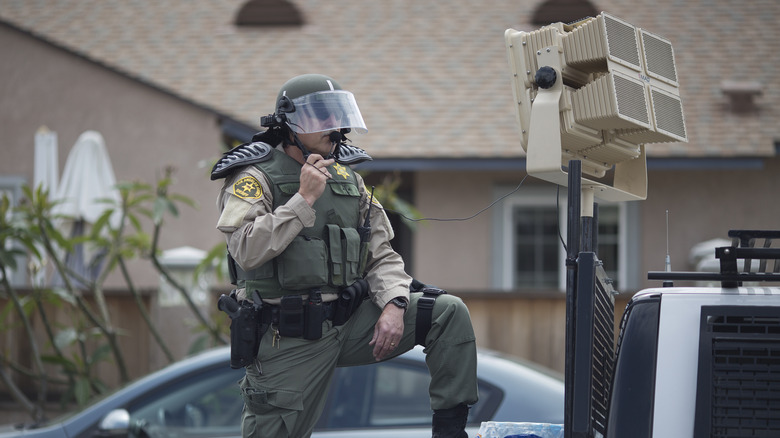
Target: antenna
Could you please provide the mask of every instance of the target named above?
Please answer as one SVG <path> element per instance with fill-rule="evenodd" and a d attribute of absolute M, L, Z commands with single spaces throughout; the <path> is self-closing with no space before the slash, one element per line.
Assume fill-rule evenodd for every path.
<path fill-rule="evenodd" d="M 667 208 L 666 213 L 666 245 L 665 268 L 665 272 L 671 272 L 671 262 L 669 246 L 669 211 Z M 663 287 L 673 287 L 673 283 L 670 279 L 663 282 Z"/>
<path fill-rule="evenodd" d="M 372 185 L 369 200 L 369 204 L 368 209 L 365 220 L 363 226 L 357 228 L 358 233 L 361 239 L 362 244 L 370 241 L 371 231 L 370 216 L 371 212 L 371 208 L 373 203 L 375 186 Z"/>
<path fill-rule="evenodd" d="M 360 265 L 362 269 L 366 269 L 368 250 L 369 243 L 371 235 L 371 229 L 370 218 L 372 205 L 373 203 L 375 186 L 372 185 L 369 200 L 368 209 L 366 213 L 366 217 L 363 225 L 358 227 L 357 231 L 360 238 Z"/>

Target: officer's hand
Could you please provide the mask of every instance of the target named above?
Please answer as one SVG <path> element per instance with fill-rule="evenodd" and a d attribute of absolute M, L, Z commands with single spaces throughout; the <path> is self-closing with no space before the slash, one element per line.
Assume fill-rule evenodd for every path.
<path fill-rule="evenodd" d="M 299 192 L 304 198 L 310 206 L 321 196 L 324 191 L 327 179 L 332 178 L 327 168 L 336 161 L 332 159 L 325 160 L 320 154 L 310 154 L 301 170 Z"/>
<path fill-rule="evenodd" d="M 373 337 L 369 344 L 374 347 L 373 354 L 376 361 L 380 361 L 386 358 L 398 347 L 404 331 L 404 310 L 392 304 L 385 306 L 375 326 Z"/>

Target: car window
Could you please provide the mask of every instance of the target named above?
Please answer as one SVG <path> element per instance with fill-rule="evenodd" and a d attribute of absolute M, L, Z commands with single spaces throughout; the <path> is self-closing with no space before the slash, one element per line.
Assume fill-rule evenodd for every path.
<path fill-rule="evenodd" d="M 237 382 L 243 375 L 243 370 L 233 370 L 220 367 L 181 379 L 171 384 L 158 388 L 150 395 L 134 402 L 129 407 L 131 425 L 142 427 L 150 437 L 210 435 L 240 435 L 241 414 L 243 403 Z"/>
<path fill-rule="evenodd" d="M 430 381 L 429 371 L 423 362 L 396 359 L 378 364 L 337 369 L 325 409 L 315 428 L 321 430 L 418 426 L 429 427 L 431 422 L 428 388 Z M 157 388 L 146 396 L 131 403 L 127 408 L 130 415 L 131 425 L 142 428 L 150 437 L 239 435 L 243 403 L 237 382 L 245 374 L 243 369 L 235 370 L 219 367 L 198 373 Z M 474 424 L 490 420 L 504 396 L 503 390 L 479 380 L 479 403 L 470 410 L 469 423 Z"/>
<path fill-rule="evenodd" d="M 432 418 L 429 397 L 430 374 L 424 363 L 416 363 L 399 360 L 395 360 L 376 364 L 336 369 L 328 404 L 315 429 L 324 430 L 360 428 L 430 426 Z M 503 392 L 498 388 L 480 381 L 479 386 L 480 403 L 470 410 L 469 423 L 477 423 L 489 420 L 497 408 L 503 397 Z"/>
<path fill-rule="evenodd" d="M 428 390 L 430 378 L 426 368 L 423 373 L 416 367 L 378 365 L 373 383 L 374 387 L 372 407 L 368 420 L 370 426 L 426 425 L 431 423 L 431 414 Z"/>

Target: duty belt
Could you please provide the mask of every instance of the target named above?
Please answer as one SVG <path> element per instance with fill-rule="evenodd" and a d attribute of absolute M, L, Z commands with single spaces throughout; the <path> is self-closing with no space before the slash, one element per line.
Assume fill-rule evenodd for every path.
<path fill-rule="evenodd" d="M 282 306 L 280 305 L 274 305 L 264 304 L 263 307 L 268 309 L 269 311 L 261 313 L 261 323 L 268 323 L 274 326 L 278 326 L 280 322 L 280 317 Z M 322 317 L 320 323 L 321 323 L 327 320 L 333 320 L 337 304 L 335 300 L 328 302 L 321 303 L 322 309 Z"/>
<path fill-rule="evenodd" d="M 266 328 L 272 325 L 278 330 L 278 335 L 286 337 L 300 337 L 310 340 L 320 339 L 322 335 L 322 323 L 326 320 L 331 320 L 334 326 L 343 325 L 352 315 L 369 295 L 369 287 L 367 281 L 359 278 L 355 283 L 339 291 L 339 299 L 323 304 L 321 297 L 321 292 L 317 289 L 310 291 L 307 298 L 300 295 L 289 295 L 282 297 L 280 305 L 270 305 L 263 303 L 260 315 L 260 326 Z"/>

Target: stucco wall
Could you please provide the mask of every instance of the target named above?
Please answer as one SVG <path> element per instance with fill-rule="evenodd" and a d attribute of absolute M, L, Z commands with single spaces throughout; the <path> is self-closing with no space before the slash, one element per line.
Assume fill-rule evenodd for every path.
<path fill-rule="evenodd" d="M 489 279 L 489 272 L 487 262 L 489 234 L 488 217 L 478 217 L 472 220 L 463 222 L 448 222 L 428 221 L 420 223 L 414 236 L 414 245 L 415 275 L 424 281 L 451 290 L 465 288 L 483 288 Z M 449 218 L 458 218 L 474 214 L 474 200 L 484 199 L 481 195 L 486 190 L 490 190 L 489 181 L 483 177 L 465 177 L 459 178 L 457 172 L 425 172 L 416 174 L 415 183 L 416 190 L 415 203 L 424 217 Z"/>
<path fill-rule="evenodd" d="M 87 130 L 97 130 L 103 135 L 118 181 L 139 181 L 152 184 L 163 175 L 166 166 L 176 167 L 175 181 L 169 190 L 193 198 L 198 204 L 198 209 L 182 206 L 179 219 L 167 219 L 160 246 L 162 250 L 187 245 L 206 250 L 221 240 L 214 227 L 217 217 L 214 200 L 220 185 L 208 179 L 209 162 L 220 154 L 220 131 L 213 113 L 164 93 L 7 27 L 0 24 L 0 127 L 0 176 L 21 176 L 31 185 L 33 178 L 34 152 L 34 133 L 43 124 L 58 134 L 60 177 L 69 152 L 80 134 Z M 158 279 L 144 261 L 130 266 L 138 287 L 156 287 Z M 119 284 L 112 280 L 108 285 Z"/>
<path fill-rule="evenodd" d="M 649 192 L 647 200 L 642 202 L 642 264 L 645 270 L 663 270 L 663 259 L 666 249 L 666 236 L 665 213 L 669 209 L 669 245 L 673 270 L 694 270 L 688 261 L 690 248 L 697 243 L 715 238 L 726 239 L 729 229 L 780 229 L 780 205 L 777 201 L 780 190 L 780 160 L 774 158 L 762 159 L 762 168 L 729 170 L 725 168 L 705 170 L 671 171 L 657 171 L 649 173 Z M 657 286 L 657 282 L 644 281 L 645 286 Z"/>
<path fill-rule="evenodd" d="M 780 205 L 776 200 L 780 187 L 780 160 L 773 158 L 758 158 L 739 161 L 706 161 L 706 167 L 692 160 L 684 164 L 689 168 L 650 171 L 648 177 L 648 198 L 643 201 L 635 201 L 638 214 L 632 217 L 639 224 L 631 224 L 630 229 L 637 230 L 637 235 L 627 236 L 633 246 L 631 275 L 639 277 L 626 282 L 641 287 L 655 287 L 661 284 L 646 280 L 648 270 L 663 270 L 666 251 L 666 210 L 669 210 L 669 244 L 673 270 L 694 270 L 687 260 L 693 245 L 715 238 L 726 238 L 729 229 L 780 229 Z M 482 291 L 491 289 L 491 264 L 496 262 L 492 249 L 492 211 L 488 211 L 475 218 L 464 222 L 424 222 L 414 234 L 414 272 L 417 277 L 454 291 Z M 415 181 L 415 203 L 425 217 L 460 218 L 472 215 L 493 201 L 496 187 L 516 186 L 523 173 L 461 171 L 457 172 L 426 172 L 417 174 Z M 522 196 L 530 192 L 530 186 L 541 184 L 534 178 L 529 178 L 515 196 Z"/>

